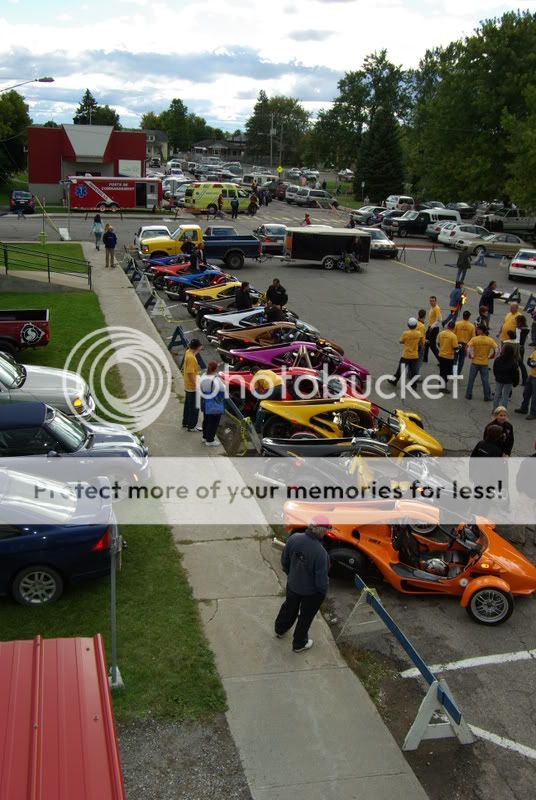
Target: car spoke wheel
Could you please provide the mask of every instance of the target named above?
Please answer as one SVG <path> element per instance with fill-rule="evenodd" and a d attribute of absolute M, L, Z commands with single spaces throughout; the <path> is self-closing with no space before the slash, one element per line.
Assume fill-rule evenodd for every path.
<path fill-rule="evenodd" d="M 491 587 L 486 587 L 476 591 L 471 597 L 467 607 L 467 611 L 470 617 L 477 623 L 485 625 L 497 625 L 503 623 L 511 616 L 514 606 L 512 595 L 499 589 Z"/>
<path fill-rule="evenodd" d="M 333 270 L 335 267 L 336 262 L 335 258 L 331 257 L 328 257 L 324 259 L 323 264 L 324 269 L 329 270 Z"/>
<path fill-rule="evenodd" d="M 63 588 L 63 582 L 61 576 L 53 569 L 47 566 L 37 566 L 24 569 L 17 575 L 13 583 L 12 591 L 14 599 L 20 604 L 30 606 L 41 606 L 53 602 L 58 599 L 62 592 Z"/>

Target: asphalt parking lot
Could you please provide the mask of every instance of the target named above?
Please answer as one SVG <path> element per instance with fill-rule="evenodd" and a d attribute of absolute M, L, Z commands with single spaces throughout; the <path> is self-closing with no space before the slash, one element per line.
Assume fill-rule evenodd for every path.
<path fill-rule="evenodd" d="M 473 756 L 467 786 L 460 779 L 433 796 L 448 799 L 456 797 L 530 800 L 533 796 L 536 777 L 536 715 L 535 670 L 536 644 L 535 599 L 519 599 L 513 617 L 504 625 L 490 630 L 474 624 L 454 598 L 403 597 L 384 585 L 377 586 L 383 602 L 429 664 L 443 664 L 470 658 L 482 659 L 471 667 L 455 665 L 444 674 L 470 724 L 503 740 L 498 743 L 481 738 L 470 748 Z M 285 263 L 275 257 L 259 263 L 247 261 L 239 276 L 262 290 L 277 276 L 288 291 L 289 307 L 344 347 L 349 356 L 369 368 L 374 376 L 394 371 L 400 354 L 398 340 L 408 318 L 421 307 L 427 308 L 430 294 L 437 294 L 440 305 L 445 309 L 455 273 L 456 254 L 442 248 L 422 249 L 428 240 L 403 240 L 406 250 L 399 262 L 374 258 L 362 274 L 328 273 L 316 266 Z M 422 415 L 427 428 L 442 442 L 448 454 L 468 455 L 489 419 L 490 404 L 484 403 L 478 387 L 471 402 L 451 395 L 437 400 L 392 398 L 391 407 L 411 408 Z M 475 318 L 478 312 L 477 286 L 484 286 L 494 278 L 503 289 L 514 289 L 500 260 L 488 258 L 486 267 L 473 267 L 467 276 L 468 308 Z M 405 718 L 392 723 L 407 730 L 424 692 L 416 678 L 398 678 L 386 694 L 386 703 L 398 693 L 404 697 L 404 710 L 393 701 L 393 708 Z M 300 224 L 304 211 L 276 200 L 253 219 L 241 216 L 235 226 L 241 232 L 249 232 L 264 221 Z M 395 672 L 411 667 L 393 638 L 378 635 L 367 638 L 366 647 L 387 661 Z M 40 217 L 19 221 L 5 217 L 0 219 L 0 239 L 35 239 L 40 228 Z M 332 581 L 332 613 L 342 622 L 349 615 L 357 596 L 350 583 L 339 579 Z M 512 413 L 516 439 L 513 455 L 528 455 L 533 452 L 536 424 Z M 149 214 L 147 220 L 113 218 L 120 244 L 131 244 L 137 226 L 158 221 Z M 467 762 L 467 751 L 453 743 L 447 746 L 428 743 L 424 752 L 443 752 L 443 758 L 452 758 L 454 774 L 457 760 Z M 346 224 L 347 212 L 311 211 L 313 223 Z M 72 217 L 71 238 L 89 240 L 90 221 Z M 196 325 L 181 305 L 173 312 L 190 332 Z M 495 334 L 507 306 L 497 302 L 492 328 Z M 518 284 L 524 298 L 536 289 L 536 284 Z M 516 388 L 509 409 L 518 406 L 521 389 Z M 438 370 L 432 360 L 425 368 L 425 375 Z M 505 656 L 487 664 L 488 656 Z M 536 553 L 527 551 L 533 561 Z M 511 655 L 529 652 L 528 656 Z"/>

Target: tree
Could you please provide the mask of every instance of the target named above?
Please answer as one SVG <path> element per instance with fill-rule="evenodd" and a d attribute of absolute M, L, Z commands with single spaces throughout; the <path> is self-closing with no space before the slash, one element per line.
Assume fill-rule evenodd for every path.
<path fill-rule="evenodd" d="M 364 192 L 371 197 L 372 201 L 378 203 L 391 193 L 399 193 L 403 191 L 404 175 L 401 144 L 400 139 L 400 127 L 393 112 L 389 109 L 377 106 L 371 124 L 364 137 L 363 143 L 361 148 L 357 171 L 354 182 L 354 197 L 361 197 L 361 181 L 365 182 Z"/>
<path fill-rule="evenodd" d="M 45 122 L 43 126 L 44 127 L 57 128 L 61 126 L 53 120 L 48 120 L 50 121 Z"/>
<path fill-rule="evenodd" d="M 188 127 L 188 110 L 182 100 L 176 98 L 171 101 L 169 108 L 160 114 L 160 118 L 163 129 L 167 132 L 170 148 L 174 150 L 184 151 L 188 149 L 190 142 Z"/>
<path fill-rule="evenodd" d="M 0 181 L 6 180 L 10 176 L 25 168 L 26 164 L 25 146 L 27 139 L 27 128 L 32 122 L 28 114 L 27 107 L 22 96 L 17 91 L 11 91 L 0 94 Z"/>
<path fill-rule="evenodd" d="M 296 99 L 282 95 L 268 98 L 265 92 L 261 90 L 251 116 L 246 123 L 247 146 L 249 154 L 266 156 L 270 151 L 270 138 L 271 140 L 273 157 L 287 162 L 298 158 L 303 138 L 310 125 L 310 116 Z"/>
<path fill-rule="evenodd" d="M 121 129 L 120 118 L 116 111 L 108 105 L 103 106 L 99 106 L 96 100 L 88 88 L 87 88 L 75 113 L 73 120 L 73 124 L 86 125 L 111 125 L 117 130 Z"/>
<path fill-rule="evenodd" d="M 151 111 L 146 113 L 142 115 L 140 122 L 140 129 L 145 130 L 160 130 L 162 127 L 161 115 L 155 113 Z"/>
<path fill-rule="evenodd" d="M 518 205 L 536 210 L 536 86 L 527 87 L 524 97 L 529 112 L 523 120 L 516 118 L 513 114 L 505 113 L 503 117 L 503 127 L 508 135 L 507 144 L 507 149 L 509 156 L 509 177 L 505 184 L 508 195 L 513 198 Z"/>

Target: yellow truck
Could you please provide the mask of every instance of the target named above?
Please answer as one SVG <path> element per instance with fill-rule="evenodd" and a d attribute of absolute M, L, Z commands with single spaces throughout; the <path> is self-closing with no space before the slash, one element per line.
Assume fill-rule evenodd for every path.
<path fill-rule="evenodd" d="M 199 225 L 191 224 L 182 224 L 168 237 L 157 237 L 140 240 L 140 253 L 142 258 L 155 260 L 169 256 L 176 256 L 183 252 L 184 245 L 187 240 L 191 240 L 195 245 L 204 249 L 207 260 L 222 260 L 228 269 L 233 271 L 242 267 L 246 258 L 258 260 L 261 256 L 261 242 L 255 235 L 238 234 L 235 229 L 223 226 L 211 226 L 203 233 Z"/>

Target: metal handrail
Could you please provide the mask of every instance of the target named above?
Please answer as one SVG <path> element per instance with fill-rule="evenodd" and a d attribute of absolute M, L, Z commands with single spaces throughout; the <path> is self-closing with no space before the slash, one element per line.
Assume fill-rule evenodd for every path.
<path fill-rule="evenodd" d="M 16 269 L 18 264 L 24 265 L 24 271 L 46 271 L 49 284 L 51 280 L 51 273 L 68 274 L 77 277 L 87 278 L 90 290 L 92 286 L 92 274 L 91 263 L 84 259 L 78 259 L 67 256 L 45 253 L 41 253 L 10 243 L 0 242 L 0 247 L 2 251 L 2 261 L 7 275 L 10 269 Z M 37 261 L 41 259 L 41 263 L 33 264 L 28 264 L 27 259 L 17 259 L 17 256 L 30 256 Z M 76 271 L 69 269 L 69 265 L 83 266 L 85 271 Z M 46 265 L 42 260 L 46 258 Z"/>

